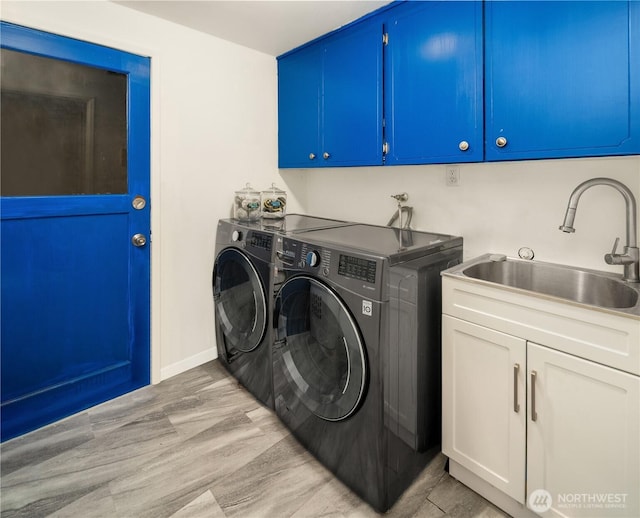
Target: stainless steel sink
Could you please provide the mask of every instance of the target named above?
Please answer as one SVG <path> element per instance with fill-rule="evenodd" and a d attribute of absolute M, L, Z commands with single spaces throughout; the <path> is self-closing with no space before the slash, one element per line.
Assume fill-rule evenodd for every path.
<path fill-rule="evenodd" d="M 493 260 L 487 255 L 449 270 L 453 273 L 471 278 L 533 292 L 593 306 L 622 310 L 627 313 L 636 313 L 635 309 L 640 309 L 639 298 L 640 286 L 619 280 L 616 275 L 605 272 L 597 272 L 555 264 L 511 259 Z"/>

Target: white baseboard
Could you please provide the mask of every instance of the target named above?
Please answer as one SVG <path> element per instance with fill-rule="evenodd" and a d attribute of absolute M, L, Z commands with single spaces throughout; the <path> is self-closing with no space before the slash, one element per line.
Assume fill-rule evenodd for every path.
<path fill-rule="evenodd" d="M 215 346 L 202 352 L 167 366 L 161 368 L 161 381 L 167 379 L 217 358 L 217 350 Z"/>

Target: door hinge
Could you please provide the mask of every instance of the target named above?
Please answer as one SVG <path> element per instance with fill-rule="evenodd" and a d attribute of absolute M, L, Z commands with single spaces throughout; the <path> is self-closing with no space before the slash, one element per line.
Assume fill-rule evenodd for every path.
<path fill-rule="evenodd" d="M 389 153 L 389 146 L 388 142 L 385 142 L 383 145 L 383 155 L 385 155 Z"/>
<path fill-rule="evenodd" d="M 383 33 L 383 37 L 382 39 L 383 45 L 388 45 L 389 40 L 389 36 L 388 33 Z"/>

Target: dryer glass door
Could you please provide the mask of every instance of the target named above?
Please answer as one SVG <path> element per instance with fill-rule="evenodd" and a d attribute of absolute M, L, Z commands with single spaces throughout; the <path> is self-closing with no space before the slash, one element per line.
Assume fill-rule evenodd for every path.
<path fill-rule="evenodd" d="M 216 324 L 220 329 L 224 337 L 225 347 L 230 359 L 235 353 L 252 351 L 260 344 L 266 330 L 267 320 L 267 305 L 264 289 L 258 273 L 248 257 L 237 249 L 229 248 L 224 250 L 218 255 L 214 268 L 213 283 Z"/>
<path fill-rule="evenodd" d="M 324 419 L 334 421 L 343 420 L 354 412 L 363 396 L 367 374 L 365 352 L 357 324 L 348 309 L 335 291 L 312 277 L 300 276 L 286 280 L 278 294 L 278 339 L 274 349 L 274 381 L 277 376 L 284 377 L 296 395 L 312 413 Z"/>

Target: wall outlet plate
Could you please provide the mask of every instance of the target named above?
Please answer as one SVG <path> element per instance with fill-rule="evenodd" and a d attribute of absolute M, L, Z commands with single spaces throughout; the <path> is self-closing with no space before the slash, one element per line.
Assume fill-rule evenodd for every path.
<path fill-rule="evenodd" d="M 460 169 L 459 165 L 445 165 L 445 182 L 447 186 L 460 186 Z"/>

